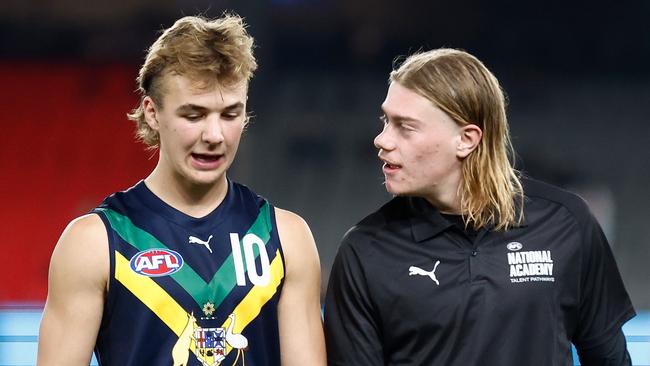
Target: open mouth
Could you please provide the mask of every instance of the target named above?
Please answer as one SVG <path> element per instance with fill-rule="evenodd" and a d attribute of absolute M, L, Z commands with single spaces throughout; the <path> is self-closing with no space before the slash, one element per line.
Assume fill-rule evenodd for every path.
<path fill-rule="evenodd" d="M 401 166 L 399 165 L 389 163 L 385 162 L 383 165 L 383 169 L 384 174 L 392 174 L 398 172 L 401 168 Z"/>
<path fill-rule="evenodd" d="M 209 163 L 216 162 L 223 155 L 203 154 L 192 153 L 192 157 L 199 162 L 204 163 Z"/>
<path fill-rule="evenodd" d="M 210 154 L 192 153 L 191 156 L 192 160 L 192 164 L 196 169 L 203 170 L 213 170 L 219 168 L 225 161 L 224 155 L 220 154 Z"/>

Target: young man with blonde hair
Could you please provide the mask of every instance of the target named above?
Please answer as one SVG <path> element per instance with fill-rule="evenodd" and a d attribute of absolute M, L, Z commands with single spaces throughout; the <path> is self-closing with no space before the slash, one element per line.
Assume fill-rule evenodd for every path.
<path fill-rule="evenodd" d="M 213 20 L 185 16 L 164 32 L 151 47 L 138 79 L 142 96 L 141 104 L 129 117 L 137 123 L 137 135 L 150 146 L 159 150 L 159 161 L 149 176 L 128 190 L 111 195 L 91 213 L 75 220 L 65 229 L 52 255 L 48 296 L 40 331 L 38 365 L 88 365 L 94 348 L 100 365 L 139 365 L 325 365 L 325 354 L 319 301 L 320 273 L 317 251 L 308 226 L 298 215 L 276 208 L 244 186 L 227 179 L 226 172 L 233 161 L 248 117 L 246 110 L 248 84 L 257 66 L 252 50 L 253 42 L 241 18 L 233 14 Z"/>
<path fill-rule="evenodd" d="M 573 366 L 571 343 L 576 346 L 582 365 L 630 365 L 621 326 L 635 314 L 606 239 L 586 204 L 575 195 L 539 182 L 520 178 L 512 165 L 512 151 L 502 90 L 496 78 L 476 57 L 455 49 L 438 49 L 409 56 L 391 75 L 387 96 L 382 105 L 383 129 L 374 142 L 382 162 L 386 188 L 395 198 L 352 228 L 344 238 L 331 272 L 325 307 L 325 330 L 330 365 L 551 366 Z"/>

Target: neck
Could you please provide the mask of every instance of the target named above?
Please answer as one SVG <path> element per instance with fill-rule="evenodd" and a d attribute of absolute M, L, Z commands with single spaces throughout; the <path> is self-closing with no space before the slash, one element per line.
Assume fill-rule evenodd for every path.
<path fill-rule="evenodd" d="M 460 199 L 457 194 L 454 193 L 454 197 L 437 197 L 431 196 L 423 197 L 441 213 L 446 214 L 459 215 L 461 214 Z"/>
<path fill-rule="evenodd" d="M 204 217 L 218 207 L 224 199 L 227 193 L 228 187 L 227 180 L 225 174 L 214 184 L 195 184 L 173 174 L 166 174 L 159 165 L 152 172 L 144 181 L 147 187 L 158 197 L 167 204 L 188 215 L 197 218 Z"/>
<path fill-rule="evenodd" d="M 451 175 L 445 183 L 439 185 L 423 196 L 423 197 L 441 213 L 448 214 L 458 215 L 462 214 L 461 201 L 459 193 L 460 175 Z"/>

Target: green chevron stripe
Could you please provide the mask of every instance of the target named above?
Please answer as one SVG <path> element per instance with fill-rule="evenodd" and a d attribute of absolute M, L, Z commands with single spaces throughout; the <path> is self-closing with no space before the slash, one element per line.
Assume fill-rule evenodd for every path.
<path fill-rule="evenodd" d="M 236 285 L 236 279 L 232 252 L 217 271 L 209 283 L 205 282 L 186 261 L 183 266 L 178 272 L 170 275 L 195 301 L 200 307 L 210 300 L 217 308 Z M 158 248 L 169 249 L 168 247 L 148 232 L 135 226 L 129 218 L 110 209 L 102 208 L 97 210 L 104 213 L 112 228 L 121 238 L 139 251 Z M 270 214 L 270 208 L 267 202 L 264 203 L 256 219 L 246 233 L 253 233 L 262 239 L 265 244 L 268 242 L 272 228 Z M 254 251 L 255 259 L 260 253 L 255 245 Z M 242 246 L 241 252 L 245 264 L 245 254 Z M 246 271 L 246 265 L 243 270 Z"/>

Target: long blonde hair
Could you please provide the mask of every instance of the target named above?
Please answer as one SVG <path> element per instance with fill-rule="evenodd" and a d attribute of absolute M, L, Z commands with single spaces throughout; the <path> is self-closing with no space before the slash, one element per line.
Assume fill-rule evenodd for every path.
<path fill-rule="evenodd" d="M 158 132 L 150 128 L 145 120 L 142 100 L 149 95 L 158 105 L 162 106 L 164 87 L 162 80 L 166 74 L 171 73 L 182 75 L 203 83 L 207 86 L 215 82 L 227 86 L 243 81 L 248 82 L 257 68 L 257 64 L 252 52 L 254 41 L 247 31 L 242 18 L 232 14 L 225 14 L 220 18 L 211 20 L 198 16 L 187 16 L 178 20 L 159 37 L 149 49 L 146 59 L 139 72 L 138 81 L 141 98 L 139 105 L 127 117 L 136 123 L 136 136 L 150 147 L 156 147 L 160 143 Z"/>
<path fill-rule="evenodd" d="M 523 217 L 523 189 L 517 173 L 513 166 L 514 150 L 511 142 L 505 108 L 505 96 L 496 77 L 475 57 L 466 52 L 454 49 L 442 48 L 411 55 L 395 70 L 390 73 L 390 81 L 395 82 L 416 92 L 429 100 L 453 119 L 460 126 L 474 124 L 481 128 L 483 135 L 476 149 L 464 159 L 462 166 L 462 176 L 458 191 L 461 203 L 461 211 L 466 224 L 471 224 L 475 228 L 481 228 L 493 224 L 496 230 L 505 230 L 518 225 Z"/>

